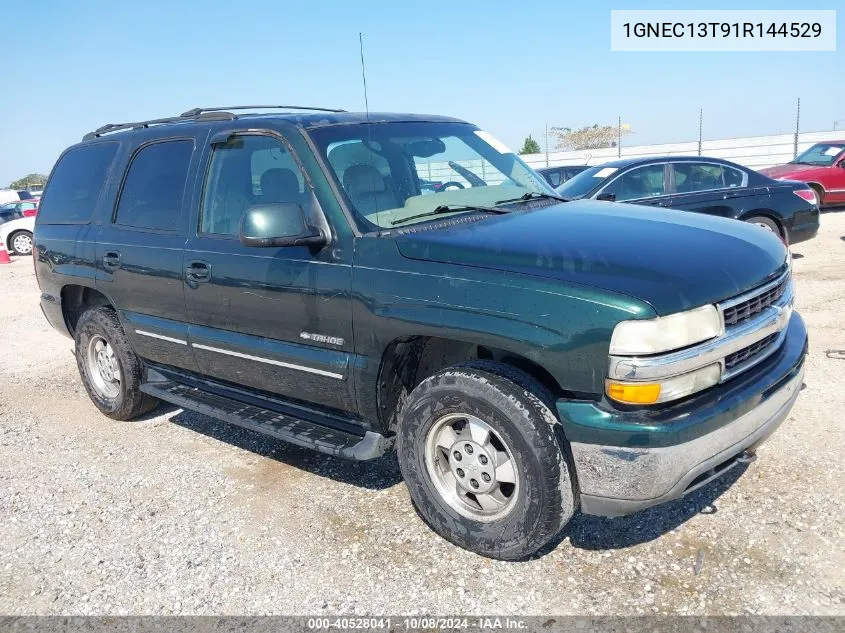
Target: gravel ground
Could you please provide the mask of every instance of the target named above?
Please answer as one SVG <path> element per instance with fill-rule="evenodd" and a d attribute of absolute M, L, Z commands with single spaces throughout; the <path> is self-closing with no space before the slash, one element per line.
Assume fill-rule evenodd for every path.
<path fill-rule="evenodd" d="M 97 413 L 80 384 L 69 341 L 51 330 L 37 308 L 38 291 L 28 259 L 0 268 L 0 350 L 0 614 L 290 614 L 435 613 L 592 614 L 845 614 L 845 491 L 840 482 L 845 441 L 841 413 L 845 405 L 845 351 L 845 330 L 845 213 L 828 213 L 816 240 L 794 247 L 799 307 L 811 330 L 806 388 L 785 425 L 761 450 L 758 462 L 680 501 L 617 520 L 577 516 L 557 542 L 534 560 L 518 563 L 494 562 L 451 546 L 428 529 L 415 514 L 393 457 L 367 463 L 345 462 L 284 445 L 189 412 L 163 406 L 138 422 L 114 422 Z"/>

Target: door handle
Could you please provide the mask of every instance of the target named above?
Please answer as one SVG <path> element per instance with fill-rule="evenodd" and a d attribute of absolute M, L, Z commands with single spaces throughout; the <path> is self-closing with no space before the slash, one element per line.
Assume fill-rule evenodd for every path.
<path fill-rule="evenodd" d="M 205 283 L 211 280 L 211 265 L 207 262 L 198 260 L 196 261 L 192 261 L 187 264 L 185 273 L 188 284 L 191 288 L 196 288 L 199 283 Z"/>
<path fill-rule="evenodd" d="M 107 270 L 115 270 L 120 268 L 121 262 L 121 253 L 114 251 L 109 251 L 104 254 L 102 260 L 104 268 Z"/>

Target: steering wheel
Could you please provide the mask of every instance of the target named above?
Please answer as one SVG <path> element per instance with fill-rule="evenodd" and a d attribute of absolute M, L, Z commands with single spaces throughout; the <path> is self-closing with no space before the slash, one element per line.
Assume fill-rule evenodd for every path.
<path fill-rule="evenodd" d="M 459 189 L 463 189 L 466 187 L 462 183 L 455 181 L 449 181 L 444 183 L 439 187 L 437 191 L 444 191 L 451 187 L 454 187 Z"/>

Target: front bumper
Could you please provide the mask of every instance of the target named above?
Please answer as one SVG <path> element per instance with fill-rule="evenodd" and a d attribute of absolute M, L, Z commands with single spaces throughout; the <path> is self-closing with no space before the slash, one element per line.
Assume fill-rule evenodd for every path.
<path fill-rule="evenodd" d="M 620 516 L 678 498 L 726 472 L 730 467 L 750 459 L 755 449 L 775 431 L 791 410 L 803 383 L 804 363 L 807 347 L 807 333 L 800 315 L 793 313 L 781 348 L 767 360 L 744 374 L 675 406 L 655 411 L 611 411 L 595 403 L 558 401 L 557 406 L 564 431 L 570 441 L 583 512 L 605 516 Z"/>

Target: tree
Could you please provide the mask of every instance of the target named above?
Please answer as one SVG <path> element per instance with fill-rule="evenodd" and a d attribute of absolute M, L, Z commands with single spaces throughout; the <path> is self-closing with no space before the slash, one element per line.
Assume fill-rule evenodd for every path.
<path fill-rule="evenodd" d="M 567 127 L 554 127 L 549 130 L 557 138 L 557 148 L 575 150 L 608 148 L 617 146 L 619 135 L 626 136 L 632 133 L 631 125 L 622 124 L 621 129 L 613 125 L 602 125 L 596 124 L 575 130 Z"/>
<path fill-rule="evenodd" d="M 10 189 L 20 190 L 24 190 L 29 187 L 37 185 L 42 186 L 46 183 L 47 176 L 37 173 L 31 173 L 13 182 L 9 186 Z"/>
<path fill-rule="evenodd" d="M 533 139 L 532 135 L 528 134 L 530 135 L 525 138 L 522 149 L 518 150 L 520 155 L 529 154 L 533 154 L 540 153 L 541 149 L 537 141 Z"/>

